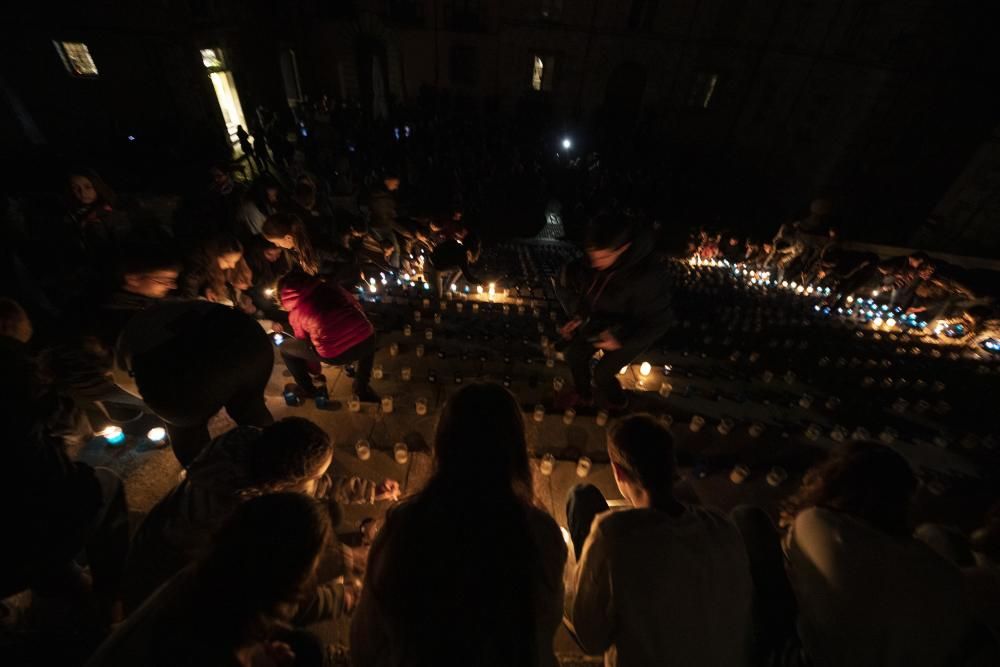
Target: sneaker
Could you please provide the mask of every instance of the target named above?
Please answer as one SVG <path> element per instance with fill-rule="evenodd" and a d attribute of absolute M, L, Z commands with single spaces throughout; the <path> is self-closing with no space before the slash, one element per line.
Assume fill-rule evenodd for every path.
<path fill-rule="evenodd" d="M 303 400 L 308 400 L 316 397 L 320 391 L 315 387 L 306 388 L 296 383 L 289 383 L 284 386 L 284 391 L 292 391 Z"/>
<path fill-rule="evenodd" d="M 368 385 L 364 386 L 366 387 L 356 388 L 354 392 L 359 398 L 361 402 L 379 403 L 381 399 L 379 395 Z"/>

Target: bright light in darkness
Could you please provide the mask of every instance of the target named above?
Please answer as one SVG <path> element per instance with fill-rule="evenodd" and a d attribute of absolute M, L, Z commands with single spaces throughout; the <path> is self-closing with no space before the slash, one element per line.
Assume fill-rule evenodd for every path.
<path fill-rule="evenodd" d="M 567 150 L 571 148 L 572 146 L 572 141 L 567 137 L 562 140 L 562 147 Z"/>
<path fill-rule="evenodd" d="M 154 427 L 147 432 L 147 437 L 150 441 L 157 442 L 162 442 L 166 437 L 166 432 L 165 428 L 161 427 Z"/>

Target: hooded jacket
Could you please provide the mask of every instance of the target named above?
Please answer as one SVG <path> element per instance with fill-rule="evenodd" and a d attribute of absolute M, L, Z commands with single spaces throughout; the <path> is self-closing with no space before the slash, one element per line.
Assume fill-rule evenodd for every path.
<path fill-rule="evenodd" d="M 610 268 L 600 271 L 588 268 L 582 279 L 583 293 L 577 305 L 577 316 L 584 320 L 583 335 L 592 337 L 607 329 L 624 347 L 640 350 L 648 348 L 666 332 L 672 322 L 670 278 L 655 256 L 652 235 L 640 232 L 633 240 L 630 246 Z"/>
<path fill-rule="evenodd" d="M 319 356 L 328 359 L 336 358 L 373 335 L 374 329 L 364 313 L 358 301 L 342 287 L 305 274 L 291 274 L 284 279 L 280 292 L 281 305 L 288 311 L 289 321 L 296 337 L 312 344 Z"/>

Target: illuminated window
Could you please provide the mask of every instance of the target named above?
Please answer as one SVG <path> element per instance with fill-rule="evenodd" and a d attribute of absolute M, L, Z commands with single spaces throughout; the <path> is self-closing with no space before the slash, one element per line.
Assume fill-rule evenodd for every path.
<path fill-rule="evenodd" d="M 531 81 L 531 89 L 538 91 L 549 91 L 552 87 L 552 74 L 554 59 L 552 56 L 543 56 L 537 54 L 533 56 L 533 63 Z"/>
<path fill-rule="evenodd" d="M 78 42 L 53 42 L 68 72 L 76 76 L 87 77 L 94 77 L 98 76 L 98 70 L 86 44 Z"/>
<path fill-rule="evenodd" d="M 247 126 L 242 109 L 234 78 L 231 71 L 227 69 L 223 51 L 219 48 L 200 49 L 202 62 L 207 72 L 217 98 L 230 140 L 234 146 L 238 146 L 237 126 Z"/>

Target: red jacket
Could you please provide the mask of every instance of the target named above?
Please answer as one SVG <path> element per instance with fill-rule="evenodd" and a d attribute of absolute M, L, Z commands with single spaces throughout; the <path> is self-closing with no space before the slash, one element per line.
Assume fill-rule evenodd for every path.
<path fill-rule="evenodd" d="M 302 274 L 286 277 L 282 285 L 280 295 L 282 306 L 288 311 L 290 324 L 296 338 L 311 342 L 319 355 L 324 358 L 335 358 L 373 335 L 374 328 L 365 315 L 359 302 L 349 292 L 337 285 L 325 282 L 318 278 Z"/>

